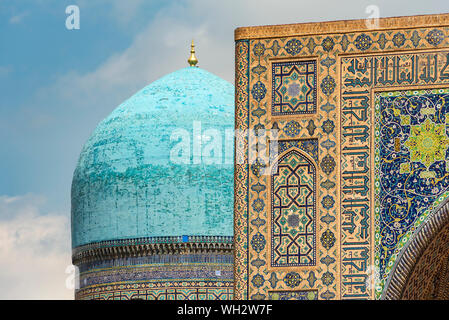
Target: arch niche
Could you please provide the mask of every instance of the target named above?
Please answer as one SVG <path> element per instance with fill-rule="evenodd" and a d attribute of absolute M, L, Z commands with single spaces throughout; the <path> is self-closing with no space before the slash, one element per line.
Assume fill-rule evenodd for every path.
<path fill-rule="evenodd" d="M 445 300 L 449 299 L 449 199 L 445 199 L 417 230 L 414 235 L 403 249 L 393 268 L 382 295 L 382 299 L 393 300 Z"/>

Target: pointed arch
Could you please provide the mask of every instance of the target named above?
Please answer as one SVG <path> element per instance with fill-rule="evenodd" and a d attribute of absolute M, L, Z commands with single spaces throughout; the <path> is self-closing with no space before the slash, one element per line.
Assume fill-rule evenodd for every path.
<path fill-rule="evenodd" d="M 402 250 L 395 263 L 386 284 L 381 299 L 393 300 L 404 299 L 414 300 L 419 299 L 436 299 L 438 298 L 449 299 L 449 198 L 446 198 L 427 218 L 425 222 L 417 229 L 412 237 L 407 244 Z"/>
<path fill-rule="evenodd" d="M 270 179 L 271 201 L 270 228 L 270 267 L 312 266 L 316 264 L 316 190 L 317 166 L 311 157 L 303 151 L 293 148 L 279 155 L 270 170 L 271 175 Z"/>

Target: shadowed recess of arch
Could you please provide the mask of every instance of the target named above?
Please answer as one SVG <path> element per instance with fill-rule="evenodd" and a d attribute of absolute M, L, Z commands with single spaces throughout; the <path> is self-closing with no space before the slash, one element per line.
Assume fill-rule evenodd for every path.
<path fill-rule="evenodd" d="M 403 249 L 397 260 L 393 268 L 390 276 L 387 282 L 383 293 L 380 299 L 393 300 L 397 300 L 401 299 L 411 277 L 417 265 L 418 265 L 426 250 L 432 242 L 440 233 L 443 229 L 449 227 L 449 198 L 446 198 L 443 203 L 439 205 L 427 219 L 416 231 L 413 237 Z"/>

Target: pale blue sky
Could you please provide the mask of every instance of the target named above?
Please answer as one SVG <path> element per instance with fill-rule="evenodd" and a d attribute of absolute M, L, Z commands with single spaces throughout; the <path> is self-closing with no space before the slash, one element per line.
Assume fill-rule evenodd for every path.
<path fill-rule="evenodd" d="M 38 226 L 47 224 L 46 218 L 53 218 L 53 229 L 63 226 L 65 232 L 48 235 L 44 244 L 61 241 L 68 244 L 54 250 L 54 256 L 47 258 L 63 261 L 58 265 L 59 279 L 45 297 L 68 297 L 60 283 L 65 277 L 62 267 L 70 262 L 68 219 L 70 215 L 70 187 L 72 175 L 82 146 L 96 125 L 120 103 L 139 89 L 163 75 L 185 66 L 191 39 L 195 38 L 200 66 L 233 83 L 234 73 L 234 52 L 233 31 L 238 26 L 290 23 L 362 18 L 367 17 L 365 10 L 368 5 L 378 5 L 381 17 L 449 12 L 448 0 L 431 1 L 366 1 L 362 0 L 342 1 L 263 0 L 239 1 L 208 1 L 77 0 L 0 0 L 0 231 L 18 228 L 23 239 L 36 239 L 36 234 L 19 227 L 28 223 Z M 18 252 L 22 244 L 15 238 L 0 248 L 0 287 L 5 288 L 15 283 L 12 292 L 19 291 L 20 287 L 14 277 L 14 262 L 16 258 L 11 252 Z M 77 4 L 80 9 L 80 30 L 66 30 L 66 5 Z M 30 250 L 30 264 L 34 264 L 34 274 L 45 273 L 45 262 L 40 270 Z M 37 290 L 29 290 L 29 297 L 39 297 Z"/>

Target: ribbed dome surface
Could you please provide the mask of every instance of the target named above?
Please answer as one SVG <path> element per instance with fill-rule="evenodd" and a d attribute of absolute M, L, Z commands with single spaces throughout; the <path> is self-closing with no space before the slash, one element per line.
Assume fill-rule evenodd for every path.
<path fill-rule="evenodd" d="M 98 125 L 82 149 L 72 182 L 72 247 L 99 241 L 148 237 L 193 235 L 204 236 L 233 236 L 233 141 L 227 140 L 231 148 L 225 148 L 225 129 L 232 130 L 234 126 L 234 88 L 230 83 L 200 68 L 188 67 L 167 75 L 144 88 L 123 103 Z M 207 136 L 208 129 L 220 130 L 222 160 L 217 164 L 208 164 L 204 146 L 208 142 L 203 140 L 202 163 L 194 163 L 193 136 L 193 127 L 201 126 L 202 134 Z M 189 132 L 190 146 L 190 161 L 186 163 L 174 163 L 169 156 L 181 140 L 171 135 L 175 132 Z"/>

